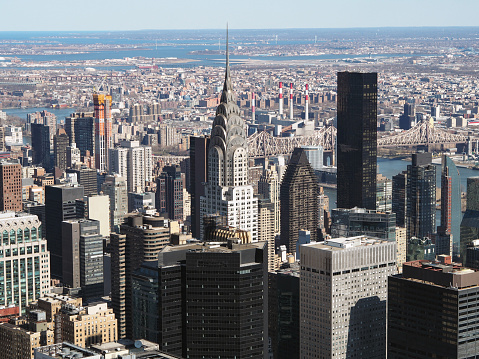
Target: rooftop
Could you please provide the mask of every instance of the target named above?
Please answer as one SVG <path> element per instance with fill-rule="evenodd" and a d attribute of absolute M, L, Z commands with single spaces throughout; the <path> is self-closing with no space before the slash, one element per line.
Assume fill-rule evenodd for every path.
<path fill-rule="evenodd" d="M 369 246 L 377 244 L 387 243 L 391 241 L 389 241 L 373 237 L 365 236 L 358 236 L 354 237 L 342 238 L 338 238 L 330 239 L 322 242 L 310 243 L 303 246 L 317 247 L 315 248 L 334 250 L 346 249 L 351 248 L 365 246 Z"/>

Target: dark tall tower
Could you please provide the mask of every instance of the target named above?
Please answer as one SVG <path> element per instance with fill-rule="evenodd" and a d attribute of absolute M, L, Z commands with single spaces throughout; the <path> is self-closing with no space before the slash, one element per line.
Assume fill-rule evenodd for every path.
<path fill-rule="evenodd" d="M 67 148 L 69 144 L 69 139 L 64 129 L 59 129 L 53 139 L 54 145 L 54 162 L 55 166 L 59 168 L 63 171 L 67 168 Z"/>
<path fill-rule="evenodd" d="M 68 136 L 69 136 L 70 144 L 75 143 L 80 150 L 81 155 L 85 156 L 88 150 L 91 156 L 94 156 L 95 150 L 95 120 L 92 113 L 74 113 L 71 117 L 67 117 L 65 121 L 65 130 Z"/>
<path fill-rule="evenodd" d="M 179 166 L 164 166 L 162 175 L 157 179 L 156 206 L 160 214 L 164 212 L 168 213 L 168 219 L 177 220 L 183 221 L 183 191 L 185 180 L 185 178 Z"/>
<path fill-rule="evenodd" d="M 191 215 L 191 228 L 193 237 L 199 238 L 200 234 L 200 197 L 204 195 L 204 184 L 207 180 L 207 149 L 209 146 L 209 137 L 198 137 L 192 136 L 190 139 L 190 175 Z"/>
<path fill-rule="evenodd" d="M 193 359 L 208 358 L 254 358 L 261 359 L 267 357 L 268 337 L 267 305 L 268 301 L 267 254 L 267 244 L 262 242 L 243 244 L 234 244 L 230 242 L 228 245 L 193 244 L 181 246 L 168 246 L 159 253 L 159 277 L 160 282 L 158 308 L 159 313 L 158 342 L 162 351 Z"/>
<path fill-rule="evenodd" d="M 304 148 L 295 148 L 287 168 L 284 174 L 280 189 L 281 213 L 281 244 L 286 245 L 289 252 L 296 252 L 296 243 L 298 239 L 298 234 L 300 230 L 307 230 L 311 232 L 311 240 L 317 240 L 318 222 L 318 202 L 319 186 L 314 172 L 309 163 Z"/>
<path fill-rule="evenodd" d="M 436 167 L 431 163 L 432 159 L 432 153 L 418 153 L 412 155 L 412 164 L 407 166 L 407 205 L 406 220 L 407 238 L 416 237 L 420 238 L 427 237 L 431 238 L 435 232 L 436 218 Z"/>
<path fill-rule="evenodd" d="M 33 151 L 33 164 L 41 164 L 48 172 L 51 168 L 50 153 L 50 128 L 42 124 L 32 124 L 31 127 L 32 149 Z"/>
<path fill-rule="evenodd" d="M 84 194 L 82 186 L 56 185 L 58 186 L 45 186 L 45 223 L 47 243 L 48 249 L 51 255 L 51 277 L 62 279 L 62 270 L 62 222 L 69 219 L 75 219 L 80 217 L 77 208 L 76 199 L 82 199 Z"/>
<path fill-rule="evenodd" d="M 454 263 L 450 263 L 450 256 L 448 261 L 443 260 L 441 264 L 423 260 L 404 263 L 402 275 L 389 276 L 387 289 L 388 293 L 387 309 L 387 359 L 394 359 L 413 358 L 417 359 L 438 358 L 453 358 L 458 359 L 477 358 L 479 354 L 479 349 L 476 344 L 479 340 L 479 334 L 475 326 L 470 323 L 475 320 L 475 311 L 479 304 L 477 293 L 479 289 L 479 272 L 462 268 Z"/>
<path fill-rule="evenodd" d="M 469 177 L 467 180 L 467 194 L 466 209 L 460 225 L 460 251 L 461 261 L 465 264 L 467 247 L 472 244 L 474 240 L 479 238 L 479 177 Z"/>
<path fill-rule="evenodd" d="M 415 105 L 414 103 L 405 103 L 404 106 L 404 112 L 399 118 L 399 127 L 404 130 L 408 130 L 412 127 L 414 126 L 416 118 Z"/>
<path fill-rule="evenodd" d="M 392 212 L 396 214 L 396 225 L 399 227 L 406 227 L 407 196 L 407 170 L 392 177 Z"/>
<path fill-rule="evenodd" d="M 356 207 L 376 210 L 377 142 L 377 73 L 361 73 L 339 72 L 337 83 L 338 94 L 337 111 L 337 208 L 350 208 Z"/>

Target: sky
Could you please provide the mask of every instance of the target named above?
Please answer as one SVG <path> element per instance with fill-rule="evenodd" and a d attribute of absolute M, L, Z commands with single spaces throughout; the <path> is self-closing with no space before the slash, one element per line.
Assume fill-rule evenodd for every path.
<path fill-rule="evenodd" d="M 372 0 L 244 0 L 178 0 L 174 1 L 156 0 L 18 0 L 0 0 L 0 31 L 100 31 L 161 29 L 224 29 L 227 21 L 231 29 L 305 28 L 397 27 L 426 26 L 479 26 L 479 0 Z"/>

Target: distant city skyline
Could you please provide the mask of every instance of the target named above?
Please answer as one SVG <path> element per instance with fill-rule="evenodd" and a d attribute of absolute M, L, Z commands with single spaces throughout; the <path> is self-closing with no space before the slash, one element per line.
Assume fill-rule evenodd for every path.
<path fill-rule="evenodd" d="M 317 28 L 405 27 L 440 26 L 478 26 L 475 14 L 479 11 L 479 2 L 472 0 L 461 1 L 461 12 L 451 17 L 451 3 L 444 0 L 425 0 L 419 1 L 405 0 L 400 3 L 390 1 L 370 0 L 359 2 L 351 0 L 344 0 L 325 2 L 308 1 L 299 3 L 285 0 L 261 1 L 244 0 L 233 8 L 223 1 L 215 0 L 204 2 L 188 0 L 171 2 L 148 0 L 135 1 L 134 6 L 127 0 L 119 0 L 114 2 L 86 0 L 75 6 L 70 2 L 52 0 L 47 3 L 27 0 L 20 7 L 17 2 L 5 2 L 2 6 L 2 21 L 0 25 L 0 31 L 103 31 L 189 29 L 223 29 L 228 21 L 231 29 Z"/>

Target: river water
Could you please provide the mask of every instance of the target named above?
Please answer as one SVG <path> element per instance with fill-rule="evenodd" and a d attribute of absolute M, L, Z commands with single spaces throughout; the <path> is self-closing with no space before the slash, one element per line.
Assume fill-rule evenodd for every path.
<path fill-rule="evenodd" d="M 407 169 L 407 165 L 411 164 L 411 162 L 403 160 L 395 159 L 378 158 L 377 163 L 377 171 L 386 177 L 392 179 L 392 175 L 393 176 Z M 479 176 L 479 171 L 461 167 L 458 167 L 460 175 L 461 187 L 461 191 L 465 192 L 467 188 L 467 178 L 477 176 Z M 329 206 L 330 210 L 336 208 L 336 199 L 337 201 L 336 189 L 328 188 L 325 187 L 324 190 L 325 194 L 329 196 Z M 436 173 L 437 187 L 440 188 L 441 186 L 441 169 L 440 165 L 436 165 Z M 439 219 L 439 216 L 436 217 Z"/>

